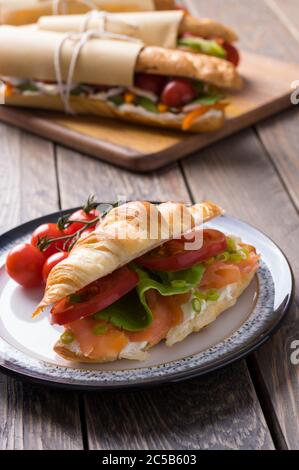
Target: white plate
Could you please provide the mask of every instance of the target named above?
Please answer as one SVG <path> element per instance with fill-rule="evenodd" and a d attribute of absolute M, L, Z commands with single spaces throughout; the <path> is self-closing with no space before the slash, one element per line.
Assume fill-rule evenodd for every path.
<path fill-rule="evenodd" d="M 253 244 L 262 255 L 262 263 L 260 271 L 234 307 L 225 312 L 212 324 L 200 332 L 192 334 L 182 342 L 170 348 L 162 343 L 150 350 L 150 358 L 144 362 L 123 360 L 112 363 L 95 365 L 69 363 L 54 353 L 53 347 L 63 328 L 50 325 L 47 316 L 43 315 L 33 320 L 30 315 L 43 295 L 40 289 L 30 291 L 23 289 L 7 276 L 4 265 L 7 252 L 12 246 L 27 238 L 37 225 L 42 223 L 57 220 L 58 214 L 53 214 L 23 225 L 5 234 L 0 239 L 0 365 L 5 371 L 20 374 L 25 377 L 50 384 L 83 389 L 102 389 L 121 388 L 180 380 L 209 372 L 243 357 L 261 345 L 272 333 L 287 312 L 291 299 L 293 287 L 292 273 L 284 255 L 272 241 L 259 231 L 244 223 L 229 217 L 222 217 L 207 225 L 241 237 L 243 241 Z"/>

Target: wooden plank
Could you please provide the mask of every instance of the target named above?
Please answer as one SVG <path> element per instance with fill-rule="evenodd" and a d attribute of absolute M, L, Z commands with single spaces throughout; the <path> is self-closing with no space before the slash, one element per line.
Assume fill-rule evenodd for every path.
<path fill-rule="evenodd" d="M 254 54 L 244 53 L 240 70 L 245 79 L 243 91 L 236 93 L 227 93 L 227 98 L 230 103 L 226 110 L 227 120 L 223 128 L 217 132 L 201 134 L 193 134 L 135 125 L 120 121 L 88 116 L 66 116 L 61 114 L 37 111 L 33 112 L 6 106 L 0 107 L 0 119 L 4 121 L 48 138 L 79 151 L 88 153 L 94 156 L 135 171 L 149 171 L 160 167 L 184 157 L 189 154 L 255 123 L 264 118 L 291 106 L 289 98 L 289 84 L 299 73 L 299 65 L 282 63 Z M 13 106 L 15 98 L 20 106 L 20 99 L 24 104 L 28 103 L 28 97 L 16 97 L 12 96 L 5 101 Z M 31 101 L 35 98 L 30 96 L 30 105 L 34 106 Z M 51 97 L 49 97 L 49 107 L 51 110 Z"/>
<path fill-rule="evenodd" d="M 297 105 L 293 110 L 285 112 L 276 117 L 262 123 L 258 128 L 258 134 L 276 169 L 283 181 L 284 185 L 297 209 L 299 209 L 299 161 L 298 157 L 299 151 L 298 126 L 299 122 L 299 108 Z"/>
<path fill-rule="evenodd" d="M 298 217 L 287 196 L 286 191 L 290 194 L 298 211 L 298 153 L 299 149 L 298 134 L 298 110 L 292 110 L 269 120 L 257 126 L 257 131 L 266 151 L 267 155 L 249 132 L 242 133 L 243 141 L 236 138 L 232 139 L 222 148 L 216 146 L 209 152 L 203 152 L 202 157 L 212 158 L 213 173 L 209 180 L 211 193 L 216 192 L 224 201 L 226 206 L 235 216 L 239 214 L 268 233 L 284 249 L 292 264 L 296 279 L 299 273 L 296 238 L 298 231 Z M 227 0 L 224 9 L 221 0 L 197 3 L 188 1 L 184 3 L 196 5 L 193 11 L 220 19 L 238 30 L 243 46 L 253 52 L 257 51 L 285 60 L 298 60 L 298 43 L 290 34 L 285 24 L 280 22 L 276 12 L 269 8 L 269 3 L 253 0 L 249 3 Z M 289 360 L 290 343 L 298 334 L 298 307 L 293 310 L 284 326 L 271 342 L 262 349 L 258 356 L 259 366 L 286 442 L 292 448 L 299 448 L 298 410 L 296 404 L 299 400 L 298 380 L 299 370 Z M 204 162 L 188 163 L 190 178 L 194 178 L 194 191 L 198 185 L 196 175 L 207 175 L 208 169 Z M 278 176 L 267 162 L 267 157 L 273 163 Z M 219 188 L 214 188 L 217 176 Z M 223 185 L 228 189 L 222 192 Z"/>
<path fill-rule="evenodd" d="M 124 196 L 129 200 L 140 198 L 151 200 L 163 200 L 169 198 L 186 202 L 190 199 L 183 180 L 179 172 L 177 165 L 169 166 L 160 172 L 155 172 L 151 174 L 137 175 L 127 171 L 120 170 L 108 164 L 103 163 L 70 150 L 58 147 L 57 155 L 58 157 L 58 177 L 60 185 L 62 207 L 67 208 L 82 204 L 89 194 L 94 194 L 103 202 L 115 201 L 118 197 Z"/>
<path fill-rule="evenodd" d="M 0 374 L 0 449 L 75 449 L 82 448 L 81 430 L 79 414 L 78 399 L 76 394 L 62 394 L 25 384 Z M 35 217 L 57 210 L 57 195 L 53 148 L 52 144 L 25 134 L 8 126 L 0 125 L 1 154 L 0 159 L 0 190 L 1 198 L 0 231 L 4 232 L 10 228 Z"/>
<path fill-rule="evenodd" d="M 259 135 L 279 172 L 297 208 L 299 208 L 299 193 L 298 176 L 299 164 L 298 160 L 299 144 L 298 135 L 299 107 L 297 104 L 292 112 L 286 112 L 272 119 L 261 124 L 258 128 Z M 298 51 L 299 37 L 299 21 L 298 10 L 299 6 L 297 0 L 288 0 L 286 3 L 281 0 L 265 0 L 267 4 L 276 16 L 276 23 L 282 22 L 287 30 L 285 33 L 285 38 L 283 42 L 284 48 L 283 54 L 287 59 L 294 58 L 293 48 L 289 51 L 289 43 L 294 44 Z M 277 45 L 276 37 L 273 46 L 273 53 L 277 54 L 278 43 Z M 299 90 L 299 74 L 295 78 L 296 83 Z M 298 102 L 299 93 L 296 91 L 296 97 Z M 289 37 L 291 33 L 293 38 Z M 297 62 L 298 60 L 298 52 L 297 53 Z"/>
<path fill-rule="evenodd" d="M 298 0 L 289 0 L 286 2 L 283 0 L 265 0 L 270 9 L 272 9 L 278 18 L 280 22 L 282 22 L 295 39 L 299 42 L 299 28 L 298 5 Z"/>
<path fill-rule="evenodd" d="M 91 395 L 85 398 L 89 447 L 93 449 L 142 448 L 164 449 L 181 448 L 272 448 L 273 444 L 258 401 L 243 361 L 225 370 L 208 378 L 171 386 L 153 391 Z M 108 201 L 115 200 L 117 195 L 126 195 L 128 199 L 140 198 L 154 200 L 175 200 L 190 201 L 183 178 L 176 165 L 150 175 L 137 175 L 116 169 L 111 166 L 62 148 L 58 148 L 58 171 L 61 190 L 61 201 L 64 208 L 81 204 L 90 192 L 95 193 L 100 200 Z"/>
<path fill-rule="evenodd" d="M 235 0 L 226 0 L 227 8 L 221 8 L 221 0 L 213 0 L 209 2 L 201 2 L 199 7 L 193 5 L 192 1 L 186 0 L 184 4 L 192 5 L 191 11 L 217 18 L 236 28 L 240 37 L 240 43 L 243 49 L 268 55 L 282 60 L 298 62 L 298 41 L 291 35 L 286 21 L 281 22 L 277 10 L 273 7 L 275 0 L 260 1 L 255 0 L 251 3 L 252 9 L 245 3 L 239 2 L 237 8 Z M 299 106 L 296 106 L 294 110 L 282 113 L 257 125 L 257 132 L 279 172 L 298 209 L 299 193 L 299 186 L 296 177 L 298 169 L 298 160 L 299 142 L 297 136 Z M 296 1 L 281 2 L 276 0 L 280 10 L 286 12 L 288 19 L 293 21 L 293 27 L 297 29 L 299 39 L 299 24 L 298 15 L 292 15 L 296 10 L 295 5 Z M 292 79 L 287 81 L 290 96 L 292 90 L 291 85 L 293 81 L 299 80 L 299 74 L 294 74 Z M 274 30 L 275 34 L 265 34 L 265 30 L 270 32 Z"/>
<path fill-rule="evenodd" d="M 211 198 L 216 200 L 226 208 L 229 213 L 251 223 L 264 231 L 278 243 L 289 257 L 296 276 L 299 272 L 299 265 L 296 248 L 297 244 L 296 240 L 299 234 L 299 223 L 297 214 L 268 158 L 259 142 L 250 131 L 246 131 L 222 143 L 214 146 L 202 153 L 200 159 L 188 159 L 184 165 L 186 176 L 195 199 L 200 200 L 204 194 Z M 298 312 L 293 310 L 280 330 L 270 342 L 262 348 L 258 354 L 258 363 L 269 391 L 272 402 L 286 441 L 291 448 L 297 448 L 299 440 L 298 422 L 299 416 L 297 405 L 299 372 L 298 367 L 293 366 L 289 360 L 289 346 L 292 340 L 296 339 L 298 331 L 295 326 L 298 321 Z"/>
<path fill-rule="evenodd" d="M 90 431 L 90 449 L 150 449 L 154 450 L 193 449 L 270 449 L 273 445 L 252 386 L 248 386 L 250 379 L 244 362 L 205 378 L 189 381 L 184 383 L 161 387 L 151 391 L 100 395 L 91 400 L 87 400 L 87 419 L 91 426 Z M 101 409 L 100 416 L 95 418 Z"/>

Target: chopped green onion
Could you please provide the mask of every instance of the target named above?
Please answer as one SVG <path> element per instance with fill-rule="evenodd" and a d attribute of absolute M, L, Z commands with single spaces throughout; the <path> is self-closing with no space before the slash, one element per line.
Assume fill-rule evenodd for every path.
<path fill-rule="evenodd" d="M 224 252 L 216 256 L 216 259 L 219 261 L 223 261 L 225 262 L 229 260 L 230 256 L 229 252 L 225 251 L 227 252 Z"/>
<path fill-rule="evenodd" d="M 194 298 L 192 301 L 192 307 L 195 312 L 198 313 L 201 311 L 202 305 L 201 301 L 197 298 Z"/>
<path fill-rule="evenodd" d="M 243 259 L 243 257 L 238 253 L 234 253 L 230 255 L 230 261 L 232 261 L 234 263 L 240 263 Z"/>
<path fill-rule="evenodd" d="M 207 292 L 207 300 L 210 301 L 216 301 L 218 300 L 220 296 L 219 292 L 215 289 L 212 289 Z"/>
<path fill-rule="evenodd" d="M 177 288 L 183 288 L 187 286 L 187 282 L 184 280 L 172 280 L 171 283 L 172 287 Z"/>
<path fill-rule="evenodd" d="M 249 254 L 250 254 L 248 250 L 246 248 L 243 248 L 237 252 L 243 257 L 243 259 L 247 260 L 249 258 Z"/>
<path fill-rule="evenodd" d="M 233 253 L 237 250 L 235 242 L 232 238 L 228 237 L 227 238 L 227 250 L 229 253 Z"/>
<path fill-rule="evenodd" d="M 198 290 L 194 292 L 194 295 L 197 299 L 202 300 L 207 300 L 207 296 L 206 292 L 200 291 Z"/>
<path fill-rule="evenodd" d="M 66 330 L 60 337 L 60 341 L 64 344 L 70 344 L 74 341 L 75 337 L 74 336 L 70 331 Z"/>
<path fill-rule="evenodd" d="M 99 336 L 106 333 L 108 330 L 108 329 L 107 325 L 98 325 L 93 328 L 93 334 L 97 336 Z"/>
<path fill-rule="evenodd" d="M 70 303 L 74 303 L 73 304 L 82 302 L 83 299 L 82 296 L 81 296 L 77 294 L 71 294 L 69 297 L 69 299 Z"/>

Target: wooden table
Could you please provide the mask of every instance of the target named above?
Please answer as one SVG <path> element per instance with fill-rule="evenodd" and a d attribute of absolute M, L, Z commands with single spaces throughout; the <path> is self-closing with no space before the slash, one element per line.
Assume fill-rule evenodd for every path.
<path fill-rule="evenodd" d="M 50 391 L 0 375 L 0 449 L 13 449 L 246 449 L 299 448 L 299 366 L 292 365 L 290 359 L 292 340 L 299 339 L 298 310 L 295 305 L 279 332 L 258 352 L 247 359 L 205 378 L 143 392 L 92 394 Z M 295 277 L 299 277 L 298 241 L 299 237 L 299 168 L 298 107 L 292 109 L 223 141 L 177 164 L 150 175 L 135 175 L 58 146 L 8 126 L 0 125 L 0 195 L 1 199 L 0 226 L 1 233 L 27 220 L 58 209 L 80 205 L 89 193 L 95 193 L 100 200 L 110 201 L 123 194 L 128 198 L 197 201 L 207 198 L 217 201 L 231 214 L 251 223 L 264 231 L 280 245 L 291 261 Z M 235 26 L 240 33 L 242 48 L 291 61 L 298 61 L 299 35 L 298 0 L 190 0 L 185 2 L 192 12 L 217 18 Z"/>

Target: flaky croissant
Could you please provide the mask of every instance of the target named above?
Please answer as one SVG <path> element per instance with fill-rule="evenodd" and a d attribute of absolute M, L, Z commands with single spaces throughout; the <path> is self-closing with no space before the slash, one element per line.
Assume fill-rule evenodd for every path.
<path fill-rule="evenodd" d="M 69 257 L 58 264 L 52 269 L 49 275 L 43 299 L 36 309 L 34 315 L 39 314 L 47 306 L 55 303 L 67 296 L 77 291 L 96 280 L 107 275 L 156 247 L 164 243 L 167 239 L 176 238 L 191 229 L 198 227 L 203 223 L 223 214 L 223 210 L 215 204 L 209 201 L 189 206 L 181 203 L 169 202 L 156 205 L 146 202 L 136 201 L 122 205 L 111 210 L 98 225 L 95 231 L 84 239 L 79 239 L 71 251 Z"/>

